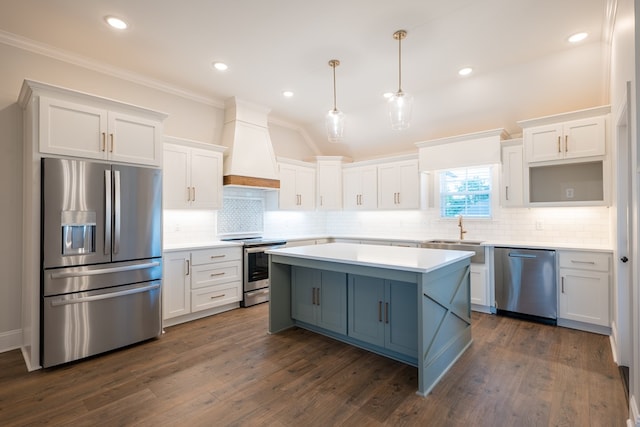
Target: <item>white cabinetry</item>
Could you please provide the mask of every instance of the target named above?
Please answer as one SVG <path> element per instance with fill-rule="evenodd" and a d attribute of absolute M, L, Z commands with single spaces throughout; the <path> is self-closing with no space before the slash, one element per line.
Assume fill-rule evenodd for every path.
<path fill-rule="evenodd" d="M 176 324 L 235 308 L 239 306 L 239 302 L 242 298 L 242 248 L 234 246 L 175 252 L 164 252 L 163 304 L 163 317 L 165 326 Z"/>
<path fill-rule="evenodd" d="M 378 207 L 382 209 L 410 209 L 419 208 L 420 204 L 419 192 L 420 184 L 420 179 L 418 169 L 418 159 L 378 165 L 377 172 Z"/>
<path fill-rule="evenodd" d="M 607 253 L 574 251 L 559 251 L 559 258 L 560 276 L 558 322 L 559 326 L 565 326 L 588 330 L 593 332 L 610 333 L 610 279 L 611 255 Z"/>
<path fill-rule="evenodd" d="M 377 165 L 368 166 L 348 167 L 343 168 L 343 184 L 344 194 L 343 205 L 345 209 L 377 209 Z"/>
<path fill-rule="evenodd" d="M 518 139 L 507 142 L 503 141 L 502 152 L 502 174 L 501 197 L 501 205 L 504 207 L 519 207 L 523 206 L 523 153 L 522 140 Z"/>
<path fill-rule="evenodd" d="M 164 270 L 162 291 L 163 299 L 163 319 L 168 319 L 184 315 L 190 313 L 190 252 L 181 252 L 168 252 L 164 254 L 163 261 Z"/>
<path fill-rule="evenodd" d="M 326 156 L 319 156 L 317 159 L 317 188 L 318 190 L 317 205 L 318 210 L 337 210 L 342 209 L 343 203 L 342 163 L 342 160 L 336 160 L 332 157 Z M 340 156 L 336 159 L 342 159 Z"/>
<path fill-rule="evenodd" d="M 487 277 L 488 271 L 485 265 L 472 263 L 470 266 L 470 297 L 472 308 L 482 309 L 479 311 L 487 311 L 490 304 L 489 289 Z M 478 306 L 483 306 L 481 307 L 473 307 L 473 305 Z"/>
<path fill-rule="evenodd" d="M 222 207 L 222 164 L 224 147 L 194 142 L 190 142 L 176 138 L 167 138 L 171 143 L 165 144 L 164 150 L 165 162 L 163 170 L 164 177 L 163 184 L 163 201 L 165 209 L 180 209 L 195 208 L 218 209 Z"/>
<path fill-rule="evenodd" d="M 162 165 L 162 122 L 164 115 L 151 114 L 145 109 L 138 115 L 129 108 L 116 110 L 117 106 L 110 103 L 100 104 L 100 99 L 83 100 L 83 96 L 73 100 L 73 95 L 65 93 L 62 98 L 47 96 L 40 96 L 39 103 L 39 151 L 45 153 L 147 165 L 158 166 Z"/>
<path fill-rule="evenodd" d="M 609 154 L 608 129 L 610 106 L 605 106 L 517 122 L 523 129 L 524 161 L 524 204 L 528 206 L 595 206 L 608 204 L 610 199 L 609 193 L 610 169 L 611 160 Z"/>
<path fill-rule="evenodd" d="M 315 167 L 301 164 L 305 162 L 287 161 L 286 163 L 281 159 L 279 159 L 280 182 L 279 201 L 279 205 L 280 209 L 289 210 L 313 210 L 315 206 L 315 176 L 316 172 Z"/>
<path fill-rule="evenodd" d="M 523 133 L 526 149 L 528 163 L 556 160 L 605 155 L 605 117 L 593 117 L 584 119 L 529 128 L 525 128 Z"/>

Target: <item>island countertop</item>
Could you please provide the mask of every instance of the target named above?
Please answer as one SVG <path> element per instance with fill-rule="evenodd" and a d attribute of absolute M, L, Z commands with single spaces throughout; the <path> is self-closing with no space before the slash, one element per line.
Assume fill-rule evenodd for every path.
<path fill-rule="evenodd" d="M 453 263 L 472 256 L 475 252 L 448 250 L 404 247 L 343 243 L 328 243 L 328 244 L 304 246 L 267 250 L 267 254 L 287 256 L 291 257 L 348 264 L 397 270 L 410 271 L 420 273 L 427 273 Z"/>

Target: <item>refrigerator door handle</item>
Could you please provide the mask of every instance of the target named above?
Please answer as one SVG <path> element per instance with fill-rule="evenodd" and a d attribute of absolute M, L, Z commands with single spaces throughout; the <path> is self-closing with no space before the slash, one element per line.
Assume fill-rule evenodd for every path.
<path fill-rule="evenodd" d="M 105 222 L 104 245 L 104 254 L 108 256 L 111 252 L 112 222 L 112 197 L 111 170 L 104 170 L 105 178 L 104 182 L 105 186 Z"/>
<path fill-rule="evenodd" d="M 113 254 L 118 254 L 119 250 L 120 243 L 121 225 L 121 206 L 120 175 L 120 171 L 116 170 L 114 173 L 114 229 L 113 250 Z"/>
<path fill-rule="evenodd" d="M 147 269 L 160 266 L 160 262 L 155 261 L 153 262 L 116 267 L 104 268 L 92 270 L 77 271 L 57 272 L 49 274 L 51 279 L 63 279 L 67 278 L 91 276 L 105 274 L 118 273 L 122 272 Z"/>
<path fill-rule="evenodd" d="M 53 307 L 95 301 L 114 298 L 127 295 L 151 291 L 159 288 L 160 284 L 156 283 L 151 285 L 138 288 L 121 291 L 107 293 L 99 295 L 84 297 L 77 298 L 59 299 L 51 301 L 50 304 Z"/>

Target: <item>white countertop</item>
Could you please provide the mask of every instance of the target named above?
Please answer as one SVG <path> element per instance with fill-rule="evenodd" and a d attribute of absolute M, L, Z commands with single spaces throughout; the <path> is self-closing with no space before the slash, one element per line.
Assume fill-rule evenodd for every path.
<path fill-rule="evenodd" d="M 166 244 L 162 247 L 164 252 L 170 252 L 186 250 L 193 250 L 214 248 L 225 247 L 235 247 L 242 246 L 242 243 L 216 240 L 217 241 L 208 241 L 193 243 L 182 243 Z"/>
<path fill-rule="evenodd" d="M 265 251 L 269 254 L 287 256 L 299 258 L 356 265 L 383 268 L 421 273 L 426 273 L 456 262 L 466 258 L 470 258 L 475 253 L 468 251 L 457 251 L 402 247 L 359 244 L 337 243 L 329 243 L 327 244 L 276 249 Z"/>

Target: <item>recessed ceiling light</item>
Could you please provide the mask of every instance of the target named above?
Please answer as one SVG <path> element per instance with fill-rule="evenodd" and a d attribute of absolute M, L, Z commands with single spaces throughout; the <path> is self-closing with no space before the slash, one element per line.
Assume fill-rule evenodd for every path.
<path fill-rule="evenodd" d="M 294 93 L 291 91 L 283 91 L 282 94 L 283 96 L 288 98 L 293 97 Z"/>
<path fill-rule="evenodd" d="M 213 66 L 216 70 L 222 71 L 226 71 L 228 69 L 228 65 L 222 62 L 215 62 L 214 61 Z"/>
<path fill-rule="evenodd" d="M 106 22 L 112 27 L 116 29 L 124 30 L 129 26 L 126 22 L 119 18 L 111 16 L 106 16 L 108 17 L 105 17 Z"/>
<path fill-rule="evenodd" d="M 459 70 L 458 73 L 461 76 L 466 76 L 472 73 L 473 71 L 473 69 L 469 67 L 466 67 Z"/>
<path fill-rule="evenodd" d="M 588 33 L 584 32 L 580 32 L 572 35 L 568 38 L 568 41 L 572 43 L 576 43 L 581 41 L 587 38 L 588 37 Z"/>

